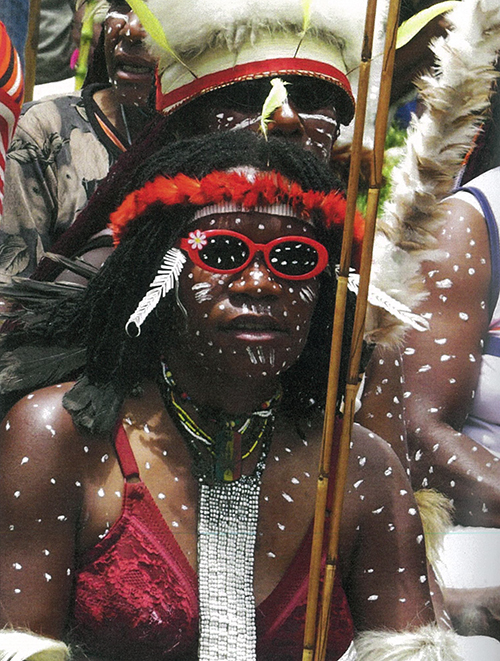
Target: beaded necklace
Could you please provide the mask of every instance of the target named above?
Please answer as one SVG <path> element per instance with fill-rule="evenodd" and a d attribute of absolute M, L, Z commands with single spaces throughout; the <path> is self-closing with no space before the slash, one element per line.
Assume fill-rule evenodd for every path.
<path fill-rule="evenodd" d="M 281 389 L 271 398 L 263 403 L 258 410 L 235 417 L 228 416 L 221 411 L 206 406 L 202 407 L 194 403 L 186 393 L 179 390 L 171 372 L 162 360 L 163 381 L 167 388 L 161 388 L 167 410 L 186 440 L 194 459 L 194 467 L 198 478 L 200 468 L 205 477 L 212 472 L 212 479 L 229 482 L 241 478 L 242 461 L 250 456 L 273 426 L 274 420 L 274 409 L 281 399 L 282 393 Z M 217 429 L 214 435 L 210 435 L 198 424 L 193 419 L 182 406 L 182 402 L 188 402 L 201 417 L 216 425 Z M 202 452 L 200 445 L 205 447 L 208 452 Z"/>
<path fill-rule="evenodd" d="M 193 459 L 193 472 L 199 483 L 197 538 L 200 628 L 198 660 L 203 661 L 222 659 L 244 661 L 256 661 L 255 595 L 253 590 L 255 555 L 261 481 L 274 430 L 275 408 L 281 397 L 281 390 L 257 411 L 237 419 L 227 417 L 220 412 L 210 421 L 218 423 L 220 429 L 212 438 L 185 411 L 178 400 L 189 400 L 186 393 L 179 393 L 171 373 L 162 361 L 161 393 L 166 407 L 186 442 Z M 251 454 L 260 443 L 261 448 L 258 460 L 251 474 L 241 475 L 241 459 Z M 241 449 L 241 438 L 250 434 L 246 455 L 240 456 L 239 469 L 234 458 L 238 444 Z M 191 405 L 200 415 L 203 409 L 190 401 Z"/>

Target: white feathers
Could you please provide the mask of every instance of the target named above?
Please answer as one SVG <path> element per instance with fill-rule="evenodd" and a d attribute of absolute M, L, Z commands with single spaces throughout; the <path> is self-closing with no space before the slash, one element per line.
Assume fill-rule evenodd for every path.
<path fill-rule="evenodd" d="M 241 0 L 237 2 L 228 2 L 224 0 L 172 0 L 166 4 L 163 0 L 148 0 L 148 6 L 161 22 L 170 44 L 182 55 L 189 53 L 199 53 L 224 44 L 232 53 L 240 50 L 245 42 L 255 38 L 261 32 L 293 31 L 299 36 L 304 30 L 304 0 Z M 347 52 L 346 63 L 349 68 L 359 64 L 361 41 L 366 9 L 366 0 L 352 0 L 348 4 L 343 0 L 312 0 L 307 13 L 309 17 L 308 28 L 316 32 L 331 33 L 329 39 L 333 44 L 337 40 L 342 42 L 342 51 Z"/>
<path fill-rule="evenodd" d="M 370 284 L 368 294 L 368 302 L 372 305 L 384 309 L 396 318 L 415 329 L 419 331 L 427 331 L 429 328 L 429 322 L 421 316 L 413 312 L 409 307 L 372 284 Z M 351 273 L 348 278 L 348 288 L 357 295 L 359 288 L 359 274 L 355 273 Z"/>
<path fill-rule="evenodd" d="M 3 629 L 0 633 L 0 659 L 3 661 L 22 661 L 29 659 L 32 661 L 68 661 L 70 658 L 70 650 L 63 642 L 40 636 L 36 634 L 26 631 Z"/>
<path fill-rule="evenodd" d="M 452 27 L 448 36 L 435 41 L 433 47 L 436 57 L 436 74 L 424 76 L 419 85 L 426 109 L 420 119 L 414 119 L 409 130 L 406 153 L 399 166 L 393 170 L 393 196 L 384 220 L 388 227 L 398 228 L 403 247 L 411 251 L 432 247 L 436 223 L 440 221 L 437 203 L 450 193 L 460 166 L 489 105 L 492 83 L 498 75 L 493 66 L 500 43 L 500 4 L 495 0 L 463 0 L 447 17 Z"/>
<path fill-rule="evenodd" d="M 152 282 L 148 291 L 140 302 L 135 311 L 130 317 L 125 327 L 126 333 L 132 337 L 138 336 L 141 332 L 140 328 L 149 314 L 153 311 L 160 301 L 167 293 L 173 289 L 178 278 L 186 261 L 186 257 L 180 249 L 176 248 L 171 248 L 165 255 L 157 274 Z M 136 327 L 136 331 L 132 331 L 133 325 Z"/>
<path fill-rule="evenodd" d="M 500 43 L 500 3 L 496 0 L 463 0 L 446 16 L 451 26 L 447 37 L 437 39 L 432 46 L 437 59 L 434 73 L 424 76 L 419 83 L 425 109 L 420 119 L 414 118 L 410 127 L 404 156 L 392 172 L 392 196 L 378 225 L 378 231 L 375 242 L 372 281 L 385 291 L 412 306 L 425 296 L 420 268 L 422 260 L 431 258 L 437 232 L 444 221 L 439 203 L 452 191 L 463 159 L 488 108 L 492 85 L 498 75 L 493 66 Z M 395 327 L 390 319 L 373 321 L 373 340 L 391 342 L 405 327 Z"/>
<path fill-rule="evenodd" d="M 457 644 L 459 636 L 450 630 L 442 629 L 435 625 L 431 624 L 411 631 L 398 632 L 384 631 L 367 631 L 360 634 L 355 640 L 355 645 L 358 656 L 358 661 L 463 661 L 457 650 Z"/>

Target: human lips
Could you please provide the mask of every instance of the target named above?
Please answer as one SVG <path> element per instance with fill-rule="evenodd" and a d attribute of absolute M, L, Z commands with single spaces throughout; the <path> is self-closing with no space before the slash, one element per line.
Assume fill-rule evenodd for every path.
<path fill-rule="evenodd" d="M 154 70 L 154 63 L 143 57 L 124 55 L 115 57 L 115 70 L 121 77 L 128 78 L 145 78 L 143 76 L 152 77 Z"/>
<path fill-rule="evenodd" d="M 261 341 L 272 340 L 280 336 L 288 334 L 288 330 L 273 317 L 269 315 L 251 315 L 246 314 L 239 315 L 224 323 L 220 324 L 219 328 L 222 332 L 234 335 L 238 339 Z"/>

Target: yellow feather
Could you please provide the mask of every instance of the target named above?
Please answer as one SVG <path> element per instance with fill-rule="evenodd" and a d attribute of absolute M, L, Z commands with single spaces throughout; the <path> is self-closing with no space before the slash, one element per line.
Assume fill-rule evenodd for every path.
<path fill-rule="evenodd" d="M 265 100 L 262 108 L 260 124 L 260 129 L 267 140 L 267 126 L 271 119 L 272 113 L 285 102 L 288 96 L 286 88 L 287 83 L 279 78 L 275 78 L 270 81 L 272 86 L 270 92 Z"/>
<path fill-rule="evenodd" d="M 446 0 L 424 9 L 401 24 L 398 30 L 396 48 L 400 48 L 405 45 L 419 33 L 431 20 L 440 15 L 446 13 L 452 9 L 458 4 L 458 0 Z"/>
<path fill-rule="evenodd" d="M 302 36 L 304 36 L 308 29 L 310 25 L 311 19 L 311 0 L 303 0 L 303 23 Z"/>
<path fill-rule="evenodd" d="M 191 70 L 182 61 L 168 42 L 166 35 L 160 22 L 143 0 L 127 0 L 129 5 L 139 19 L 144 28 L 152 38 L 162 49 L 168 53 L 189 70 Z"/>
<path fill-rule="evenodd" d="M 413 493 L 417 503 L 425 535 L 426 553 L 429 563 L 432 564 L 436 572 L 436 562 L 438 561 L 444 538 L 444 534 L 450 530 L 453 524 L 453 506 L 452 501 L 435 489 L 421 489 Z"/>

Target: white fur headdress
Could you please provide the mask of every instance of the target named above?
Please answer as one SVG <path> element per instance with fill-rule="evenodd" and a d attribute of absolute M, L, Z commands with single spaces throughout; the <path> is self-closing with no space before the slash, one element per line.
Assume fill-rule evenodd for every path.
<path fill-rule="evenodd" d="M 157 107 L 165 113 L 169 113 L 201 94 L 239 81 L 266 76 L 297 74 L 324 79 L 338 86 L 344 93 L 350 109 L 343 123 L 349 123 L 352 116 L 353 102 L 356 93 L 367 0 L 239 0 L 232 2 L 221 0 L 149 0 L 147 5 L 160 22 L 169 44 L 179 59 L 153 42 L 150 48 L 159 59 L 159 86 Z M 388 1 L 384 0 L 378 3 L 376 33 L 374 47 L 374 89 L 381 65 Z"/>

